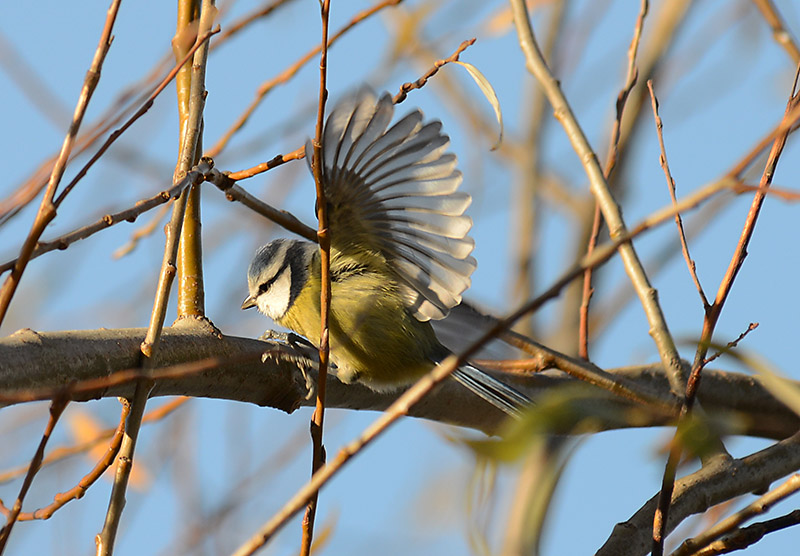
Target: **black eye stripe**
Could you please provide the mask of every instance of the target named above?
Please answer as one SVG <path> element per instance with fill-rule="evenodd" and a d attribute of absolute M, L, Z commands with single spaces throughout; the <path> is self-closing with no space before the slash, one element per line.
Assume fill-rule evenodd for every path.
<path fill-rule="evenodd" d="M 278 270 L 275 275 L 265 282 L 259 285 L 258 291 L 258 295 L 266 293 L 272 286 L 281 276 L 289 266 L 288 260 L 285 259 L 282 265 Z"/>

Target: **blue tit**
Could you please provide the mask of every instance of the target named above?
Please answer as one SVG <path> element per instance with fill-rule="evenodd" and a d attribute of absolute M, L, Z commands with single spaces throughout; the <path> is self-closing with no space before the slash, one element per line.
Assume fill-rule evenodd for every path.
<path fill-rule="evenodd" d="M 468 287 L 477 262 L 470 256 L 475 242 L 467 235 L 473 222 L 464 213 L 472 199 L 467 193 L 457 191 L 462 179 L 454 154 L 445 152 L 450 142 L 439 121 L 424 122 L 420 110 L 413 111 L 389 127 L 395 109 L 388 93 L 377 99 L 369 89 L 362 89 L 333 108 L 325 124 L 322 142 L 322 177 L 327 206 L 331 244 L 331 304 L 329 318 L 330 356 L 339 379 L 346 383 L 358 382 L 381 392 L 412 384 L 451 353 L 438 340 L 429 320 L 443 319 Z M 319 345 L 321 272 L 318 245 L 306 241 L 278 239 L 258 249 L 248 269 L 249 294 L 241 309 L 255 307 L 280 325 Z M 513 415 L 532 402 L 525 395 L 469 365 L 455 370 L 453 378 L 501 410 Z M 306 144 L 307 161 L 313 150 Z"/>

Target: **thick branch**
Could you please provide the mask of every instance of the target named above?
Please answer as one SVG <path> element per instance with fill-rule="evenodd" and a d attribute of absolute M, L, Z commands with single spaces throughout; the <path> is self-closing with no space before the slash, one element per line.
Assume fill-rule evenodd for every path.
<path fill-rule="evenodd" d="M 766 489 L 773 482 L 795 471 L 800 465 L 800 433 L 770 447 L 740 459 L 732 459 L 728 456 L 719 456 L 696 472 L 676 481 L 666 531 L 671 531 L 687 517 L 704 512 L 715 505 L 752 492 Z M 651 551 L 652 518 L 658 497 L 657 493 L 627 521 L 616 525 L 612 534 L 603 547 L 597 552 L 597 556 L 614 555 L 645 555 Z"/>
<path fill-rule="evenodd" d="M 153 396 L 183 395 L 240 401 L 290 412 L 303 405 L 313 405 L 312 400 L 306 400 L 305 383 L 293 353 L 279 345 L 251 339 L 223 336 L 212 327 L 194 319 L 186 319 L 164 330 L 158 358 Z M 82 401 L 104 397 L 132 395 L 137 375 L 131 373 L 123 383 L 116 371 L 139 368 L 139 345 L 146 329 L 109 329 L 37 333 L 27 328 L 0 340 L 0 405 L 50 397 L 81 381 L 101 381 L 91 390 L 74 390 L 73 400 Z M 699 397 L 708 415 L 723 415 L 726 422 L 740 423 L 740 434 L 780 439 L 793 434 L 800 426 L 800 419 L 769 394 L 755 378 L 740 374 L 709 370 L 701 386 Z M 410 410 L 411 416 L 494 433 L 503 422 L 504 416 L 453 381 L 448 381 Z M 398 393 L 378 393 L 358 385 L 344 385 L 331 376 L 327 382 L 327 407 L 382 411 L 396 398 Z M 597 388 L 597 396 L 588 402 L 602 429 L 664 425 L 665 417 L 642 412 L 631 420 L 625 412 L 608 410 L 634 406 Z M 554 370 L 534 375 L 503 375 L 505 380 L 535 399 L 560 386 L 581 384 Z M 670 386 L 660 365 L 609 370 L 612 374 L 637 383 L 643 388 L 667 394 Z M 269 349 L 276 355 L 262 364 L 261 354 Z M 564 427 L 567 432 L 572 424 L 566 422 Z"/>

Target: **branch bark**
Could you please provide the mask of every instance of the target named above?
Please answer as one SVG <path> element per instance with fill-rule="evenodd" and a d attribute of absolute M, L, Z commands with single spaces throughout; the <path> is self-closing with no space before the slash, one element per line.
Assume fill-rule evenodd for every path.
<path fill-rule="evenodd" d="M 188 396 L 245 402 L 291 412 L 302 406 L 313 406 L 313 400 L 306 400 L 305 382 L 295 353 L 280 344 L 223 335 L 205 321 L 187 318 L 164 330 L 153 376 L 154 381 L 153 396 Z M 0 406 L 40 399 L 49 399 L 70 389 L 73 401 L 86 401 L 103 397 L 131 397 L 140 371 L 122 371 L 139 368 L 139 345 L 147 331 L 143 328 L 47 332 L 24 329 L 0 340 Z M 794 434 L 800 427 L 800 418 L 773 397 L 754 376 L 708 369 L 698 396 L 708 414 L 730 423 L 740 423 L 739 434 L 778 439 Z M 446 382 L 410 410 L 411 416 L 478 430 L 491 434 L 498 433 L 505 417 L 451 380 Z M 663 416 L 638 411 L 635 420 L 625 418 L 627 412 L 611 411 L 637 406 L 585 384 L 598 394 L 587 402 L 598 417 L 601 430 L 663 425 L 667 419 Z M 327 379 L 327 408 L 383 411 L 400 393 L 379 393 L 362 386 L 341 384 L 334 376 Z M 582 384 L 558 371 L 552 370 L 533 375 L 504 374 L 502 378 L 534 399 L 540 398 L 555 388 Z M 657 364 L 608 370 L 613 375 L 634 382 L 643 388 L 667 394 L 669 385 L 662 367 Z M 274 355 L 262 363 L 262 354 L 268 350 Z M 573 423 L 564 422 L 564 428 L 567 432 Z M 85 381 L 97 381 L 93 386 Z"/>
<path fill-rule="evenodd" d="M 728 456 L 719 456 L 710 461 L 696 472 L 676 481 L 666 526 L 667 534 L 687 517 L 704 512 L 715 505 L 749 493 L 764 490 L 771 483 L 793 472 L 800 467 L 800 432 L 772 446 L 741 459 L 733 459 Z M 647 555 L 652 547 L 652 516 L 658 501 L 657 493 L 627 521 L 616 525 L 612 534 L 596 556 L 619 555 Z"/>

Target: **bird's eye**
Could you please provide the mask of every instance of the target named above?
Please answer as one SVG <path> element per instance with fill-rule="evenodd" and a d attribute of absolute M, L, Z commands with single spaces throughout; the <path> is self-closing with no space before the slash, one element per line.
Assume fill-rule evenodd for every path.
<path fill-rule="evenodd" d="M 270 290 L 272 286 L 281 275 L 283 271 L 283 268 L 273 276 L 264 282 L 259 285 L 258 291 L 258 295 L 263 294 Z"/>

